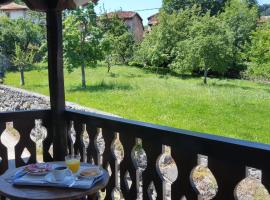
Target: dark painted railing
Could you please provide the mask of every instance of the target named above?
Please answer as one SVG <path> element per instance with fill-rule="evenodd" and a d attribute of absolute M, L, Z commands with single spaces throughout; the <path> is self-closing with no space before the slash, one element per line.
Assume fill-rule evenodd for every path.
<path fill-rule="evenodd" d="M 113 194 L 121 198 L 129 200 L 134 199 L 155 199 L 154 195 L 156 190 L 156 199 L 208 199 L 227 200 L 240 199 L 235 193 L 241 182 L 247 178 L 253 179 L 263 187 L 270 189 L 270 146 L 268 145 L 221 137 L 161 126 L 128 120 L 110 116 L 77 111 L 67 110 L 64 114 L 69 125 L 68 144 L 69 152 L 81 153 L 82 161 L 95 163 L 102 166 L 110 171 L 111 177 L 106 189 L 105 199 L 112 199 Z M 35 126 L 35 120 L 40 119 L 47 130 L 47 135 L 43 142 L 43 156 L 45 161 L 53 160 L 49 150 L 52 144 L 50 120 L 50 111 L 46 110 L 39 111 L 29 111 L 0 113 L 0 137 L 5 129 L 6 122 L 13 122 L 13 126 L 20 134 L 19 142 L 15 147 L 15 162 L 17 167 L 30 163 L 36 162 L 36 145 L 30 138 L 31 131 Z M 8 154 L 6 146 L 0 142 L 0 174 L 8 168 Z M 22 151 L 26 148 L 31 153 L 30 158 L 26 164 L 21 157 Z M 207 176 L 210 181 L 203 188 L 200 182 L 202 180 L 200 176 Z M 167 157 L 167 161 L 161 161 Z M 206 171 L 200 171 L 203 167 Z M 167 169 L 168 165 L 172 169 Z M 210 194 L 207 190 L 211 190 Z"/>
<path fill-rule="evenodd" d="M 248 176 L 249 177 L 264 185 L 268 190 L 270 187 L 270 145 L 256 143 L 204 134 L 183 130 L 123 119 L 114 117 L 69 110 L 65 114 L 68 121 L 73 121 L 76 138 L 74 142 L 74 147 L 75 151 L 85 155 L 88 161 L 94 160 L 95 164 L 102 164 L 104 168 L 110 167 L 112 172 L 110 181 L 106 189 L 106 198 L 110 200 L 113 190 L 118 189 L 121 193 L 122 197 L 129 200 L 139 198 L 140 178 L 138 166 L 134 157 L 134 152 L 139 145 L 135 143 L 139 138 L 142 142 L 141 147 L 144 151 L 147 157 L 147 167 L 142 170 L 142 193 L 143 199 L 151 199 L 149 190 L 149 186 L 153 184 L 155 187 L 157 195 L 157 199 L 164 199 L 168 196 L 175 200 L 184 199 L 192 200 L 199 199 L 206 199 L 229 200 L 238 199 L 235 193 L 238 184 Z M 170 191 L 171 195 L 167 195 L 166 190 L 166 178 L 162 172 L 162 167 L 158 162 L 164 153 L 164 145 L 169 146 L 171 156 L 177 167 L 172 173 L 176 176 L 172 182 Z M 217 193 L 213 192 L 209 195 L 200 185 L 194 176 L 196 170 L 200 171 L 200 166 L 211 170 L 213 176 L 209 176 L 217 181 L 207 185 L 206 189 L 214 190 L 218 187 Z M 105 142 L 105 147 L 104 152 L 98 150 L 98 139 L 101 132 Z M 89 145 L 85 147 L 84 136 L 86 131 L 90 140 Z M 117 151 L 113 148 L 116 146 L 124 151 L 117 160 Z M 132 183 L 129 188 L 127 182 L 127 174 L 129 174 Z M 102 153 L 104 159 L 100 159 Z M 118 176 L 120 170 L 120 182 Z"/>
<path fill-rule="evenodd" d="M 41 120 L 44 127 L 48 130 L 50 129 L 50 120 L 49 122 L 50 110 L 34 110 L 32 111 L 26 111 L 8 112 L 0 113 L 0 138 L 6 128 L 6 123 L 11 122 L 13 123 L 13 128 L 17 130 L 19 135 L 19 141 L 14 148 L 15 154 L 15 166 L 17 167 L 36 162 L 37 157 L 36 153 L 37 151 L 35 142 L 31 141 L 30 134 L 36 125 L 35 120 Z M 0 156 L 1 160 L 0 165 L 0 174 L 6 171 L 9 167 L 8 148 L 0 141 Z M 25 163 L 21 155 L 26 148 L 30 155 L 29 160 Z M 51 160 L 50 154 L 48 152 L 48 148 L 46 153 L 46 148 L 43 152 L 45 160 Z M 48 145 L 49 147 L 51 143 L 50 138 L 51 138 L 48 133 L 47 136 L 43 143 Z"/>

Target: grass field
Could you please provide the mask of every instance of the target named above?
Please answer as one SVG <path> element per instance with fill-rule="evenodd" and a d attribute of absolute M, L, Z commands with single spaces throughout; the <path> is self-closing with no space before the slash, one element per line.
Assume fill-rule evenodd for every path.
<path fill-rule="evenodd" d="M 65 80 L 66 100 L 74 102 L 89 107 L 112 113 L 126 118 L 148 122 L 185 129 L 231 137 L 266 143 L 270 143 L 270 84 L 259 83 L 241 80 L 219 79 L 209 79 L 209 84 L 204 86 L 201 78 L 183 77 L 178 77 L 168 74 L 155 73 L 148 70 L 133 67 L 121 66 L 113 67 L 111 73 L 107 73 L 105 67 L 100 66 L 96 68 L 87 69 L 87 89 L 81 89 L 80 84 L 81 82 L 79 69 L 70 74 L 65 73 Z M 22 88 L 48 95 L 48 81 L 46 68 L 39 70 L 35 70 L 25 73 L 25 77 L 26 85 Z M 6 74 L 5 84 L 19 87 L 19 72 L 10 72 Z"/>

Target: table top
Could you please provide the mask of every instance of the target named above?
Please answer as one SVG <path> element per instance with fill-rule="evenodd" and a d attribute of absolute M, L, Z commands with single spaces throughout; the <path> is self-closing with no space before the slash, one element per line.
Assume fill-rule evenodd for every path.
<path fill-rule="evenodd" d="M 9 170 L 5 172 L 1 177 L 0 175 L 0 195 L 13 199 L 20 200 L 25 199 L 42 200 L 49 199 L 55 199 L 59 200 L 66 199 L 64 200 L 78 199 L 83 197 L 87 195 L 92 195 L 96 193 L 107 185 L 109 178 L 107 171 L 103 169 L 104 175 L 102 179 L 95 186 L 90 189 L 86 190 L 79 189 L 65 188 L 44 187 L 32 186 L 14 186 L 5 179 L 12 177 L 11 176 L 20 168 L 16 168 L 16 169 Z M 63 162 L 51 162 L 52 164 L 56 164 L 65 165 L 65 163 Z M 92 166 L 92 165 L 85 163 L 81 163 L 81 165 L 86 166 Z"/>

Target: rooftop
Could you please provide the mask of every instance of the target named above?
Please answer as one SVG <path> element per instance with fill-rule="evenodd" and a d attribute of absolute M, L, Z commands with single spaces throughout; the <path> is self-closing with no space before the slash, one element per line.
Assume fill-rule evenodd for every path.
<path fill-rule="evenodd" d="M 12 3 L 8 3 L 6 4 L 0 5 L 0 10 L 4 10 L 2 11 L 9 10 L 27 10 L 28 8 L 27 6 L 14 3 L 13 1 Z"/>
<path fill-rule="evenodd" d="M 107 13 L 107 15 L 109 18 L 115 16 L 113 15 L 117 15 L 120 19 L 130 19 L 136 16 L 136 15 L 142 20 L 141 16 L 136 12 L 130 11 L 116 11 L 118 12 L 113 12 Z"/>

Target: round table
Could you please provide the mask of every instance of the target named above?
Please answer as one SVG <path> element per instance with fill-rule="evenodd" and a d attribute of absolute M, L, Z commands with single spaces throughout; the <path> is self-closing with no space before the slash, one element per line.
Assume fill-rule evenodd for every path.
<path fill-rule="evenodd" d="M 106 170 L 102 169 L 104 174 L 102 180 L 99 181 L 95 186 L 88 190 L 77 189 L 67 188 L 42 187 L 34 186 L 14 186 L 6 180 L 9 178 L 20 168 L 10 170 L 6 171 L 0 178 L 0 195 L 11 199 L 18 200 L 28 199 L 39 200 L 47 200 L 51 199 L 60 200 L 68 200 L 84 198 L 85 196 L 89 196 L 93 199 L 95 199 L 99 190 L 105 188 L 109 180 L 109 176 Z M 56 164 L 65 165 L 65 162 L 49 162 L 52 164 Z M 92 166 L 92 165 L 85 163 L 81 163 L 81 165 L 88 166 L 86 165 Z"/>

